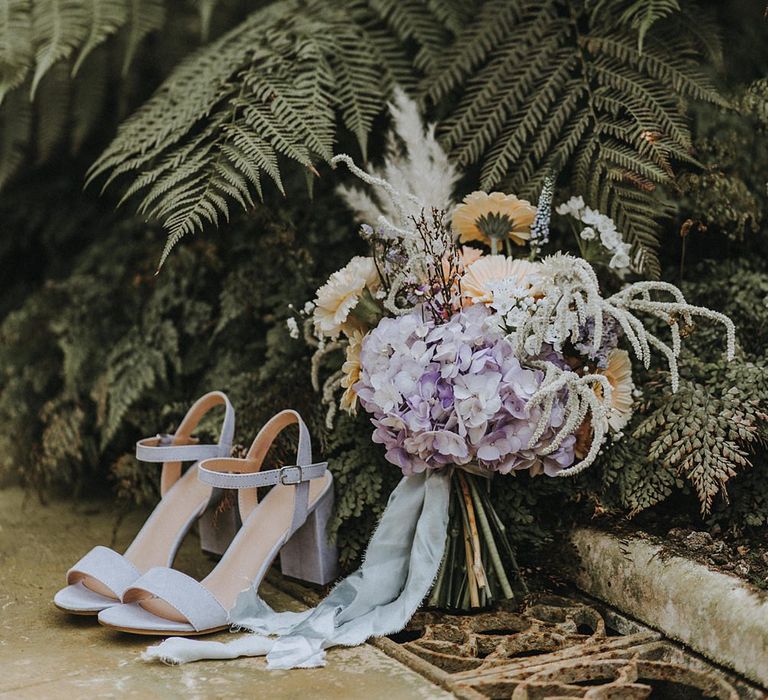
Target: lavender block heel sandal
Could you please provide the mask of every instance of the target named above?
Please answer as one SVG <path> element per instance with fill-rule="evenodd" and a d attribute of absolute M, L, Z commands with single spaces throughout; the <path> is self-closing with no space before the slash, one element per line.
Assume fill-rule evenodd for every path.
<path fill-rule="evenodd" d="M 103 610 L 99 615 L 99 622 L 117 630 L 139 634 L 192 636 L 218 631 L 229 626 L 230 614 L 241 591 L 259 586 L 268 569 L 281 551 L 283 572 L 317 584 L 327 584 L 336 577 L 336 548 L 326 539 L 326 527 L 333 505 L 333 480 L 325 462 L 313 463 L 309 431 L 298 413 L 288 410 L 276 414 L 260 431 L 244 459 L 207 459 L 198 466 L 200 482 L 217 488 L 237 490 L 242 526 L 219 563 L 207 577 L 200 582 L 178 571 L 165 567 L 152 568 L 128 586 L 123 595 L 123 604 Z M 296 464 L 268 470 L 261 469 L 272 443 L 282 430 L 293 424 L 298 424 L 299 436 Z M 272 486 L 262 501 L 257 501 L 257 488 Z"/>
<path fill-rule="evenodd" d="M 67 573 L 67 586 L 56 593 L 53 603 L 59 608 L 72 614 L 95 615 L 107 608 L 120 604 L 123 592 L 148 570 L 156 566 L 171 564 L 184 537 L 197 519 L 202 517 L 201 540 L 204 547 L 215 553 L 224 551 L 235 534 L 234 521 L 220 518 L 216 508 L 223 492 L 197 480 L 198 463 L 202 460 L 217 457 L 226 457 L 230 452 L 235 426 L 235 412 L 228 398 L 221 392 L 210 392 L 196 401 L 181 422 L 175 434 L 142 439 L 135 445 L 138 460 L 153 463 L 162 463 L 161 488 L 162 498 L 129 547 L 122 555 L 105 546 L 96 546 L 76 563 Z M 191 435 L 205 414 L 218 406 L 224 406 L 225 413 L 219 440 L 217 444 L 202 444 Z M 182 475 L 183 462 L 193 462 L 192 466 Z"/>

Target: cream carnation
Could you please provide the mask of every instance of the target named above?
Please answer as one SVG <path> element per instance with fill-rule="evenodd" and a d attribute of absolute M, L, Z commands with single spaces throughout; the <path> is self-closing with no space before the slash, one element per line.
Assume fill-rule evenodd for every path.
<path fill-rule="evenodd" d="M 344 268 L 333 273 L 325 284 L 319 288 L 315 299 L 314 324 L 317 336 L 337 337 L 343 331 L 348 334 L 354 329 L 355 324 L 349 320 L 349 314 L 356 306 L 362 293 L 366 288 L 372 292 L 378 287 L 378 274 L 372 258 L 356 256 Z"/>

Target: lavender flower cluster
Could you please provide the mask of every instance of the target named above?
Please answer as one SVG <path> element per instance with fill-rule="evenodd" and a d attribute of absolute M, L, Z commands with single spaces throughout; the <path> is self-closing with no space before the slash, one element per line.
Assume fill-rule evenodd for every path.
<path fill-rule="evenodd" d="M 375 428 L 373 440 L 386 446 L 386 459 L 408 475 L 449 465 L 474 464 L 482 468 L 503 473 L 523 469 L 554 475 L 574 462 L 575 435 L 569 436 L 553 454 L 543 454 L 564 419 L 564 395 L 557 400 L 547 429 L 533 446 L 528 447 L 540 416 L 538 409 L 529 410 L 528 401 L 541 385 L 543 372 L 522 366 L 501 331 L 488 321 L 491 313 L 486 306 L 478 304 L 464 309 L 439 326 L 418 307 L 406 315 L 383 319 L 364 340 L 360 355 L 361 375 L 354 388 L 364 409 L 371 414 Z"/>
<path fill-rule="evenodd" d="M 619 346 L 619 325 L 614 317 L 603 314 L 603 322 L 602 339 L 599 347 L 595 348 L 595 338 L 594 334 L 595 326 L 594 318 L 589 318 L 586 323 L 580 328 L 579 337 L 574 343 L 574 349 L 594 363 L 598 369 L 606 369 L 608 365 L 608 359 L 612 351 Z"/>

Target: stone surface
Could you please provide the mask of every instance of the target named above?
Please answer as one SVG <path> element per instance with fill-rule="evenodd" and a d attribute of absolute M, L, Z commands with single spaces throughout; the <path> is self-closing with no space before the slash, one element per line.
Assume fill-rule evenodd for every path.
<path fill-rule="evenodd" d="M 768 688 L 768 596 L 735 577 L 720 573 L 695 562 L 678 556 L 665 556 L 659 546 L 640 538 L 623 539 L 591 529 L 577 529 L 570 538 L 578 551 L 581 565 L 576 582 L 584 591 L 653 627 L 718 663 L 731 668 Z"/>
<path fill-rule="evenodd" d="M 240 659 L 222 662 L 203 662 L 176 667 L 141 662 L 139 654 L 152 639 L 113 633 L 98 625 L 94 618 L 69 616 L 57 610 L 50 601 L 63 582 L 66 569 L 96 543 L 111 545 L 117 516 L 109 503 L 54 503 L 42 507 L 34 497 L 27 497 L 18 489 L 0 490 L 0 698 L 143 698 L 267 698 L 271 700 L 351 698 L 398 700 L 446 699 L 452 696 L 370 645 L 330 650 L 325 669 L 266 672 L 263 659 Z M 188 536 L 175 565 L 189 574 L 201 577 L 212 564 L 198 551 L 196 535 Z M 114 533 L 114 547 L 121 552 L 138 528 L 147 513 L 130 513 Z M 274 607 L 297 609 L 299 603 L 265 584 L 261 592 Z M 227 639 L 227 632 L 209 638 Z"/>

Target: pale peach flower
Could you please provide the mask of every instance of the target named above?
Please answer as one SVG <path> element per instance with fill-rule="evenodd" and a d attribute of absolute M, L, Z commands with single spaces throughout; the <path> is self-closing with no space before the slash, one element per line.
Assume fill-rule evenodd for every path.
<path fill-rule="evenodd" d="M 462 273 L 466 271 L 470 265 L 483 256 L 483 252 L 476 248 L 466 246 L 462 246 L 459 251 L 458 259 L 459 267 L 459 271 Z M 443 275 L 446 279 L 451 274 L 450 263 L 448 257 L 443 257 L 442 262 Z"/>
<path fill-rule="evenodd" d="M 333 273 L 325 284 L 318 289 L 315 301 L 314 320 L 315 329 L 318 335 L 336 338 L 342 332 L 348 334 L 359 325 L 350 319 L 350 313 L 358 303 L 361 295 L 366 288 L 372 292 L 378 288 L 379 279 L 373 258 L 356 256 L 343 268 Z"/>
<path fill-rule="evenodd" d="M 351 414 L 356 414 L 357 408 L 357 395 L 353 388 L 360 376 L 361 369 L 360 356 L 362 344 L 365 334 L 359 330 L 353 330 L 349 337 L 349 343 L 346 349 L 346 358 L 343 364 L 342 369 L 343 376 L 341 380 L 341 385 L 345 390 L 340 400 L 340 408 Z"/>
<path fill-rule="evenodd" d="M 482 257 L 470 265 L 461 279 L 461 285 L 462 295 L 475 303 L 482 303 L 489 304 L 493 302 L 493 285 L 503 281 L 508 281 L 514 285 L 531 290 L 531 296 L 535 295 L 535 290 L 538 280 L 538 272 L 540 265 L 526 260 L 512 259 L 502 255 L 491 255 Z"/>
<path fill-rule="evenodd" d="M 612 431 L 617 432 L 621 431 L 630 420 L 632 413 L 634 384 L 632 378 L 632 370 L 630 357 L 628 351 L 621 349 L 615 349 L 609 354 L 607 368 L 596 371 L 607 378 L 612 388 L 610 411 L 608 417 L 608 423 Z M 602 388 L 598 384 L 595 390 L 599 397 L 603 396 Z"/>

